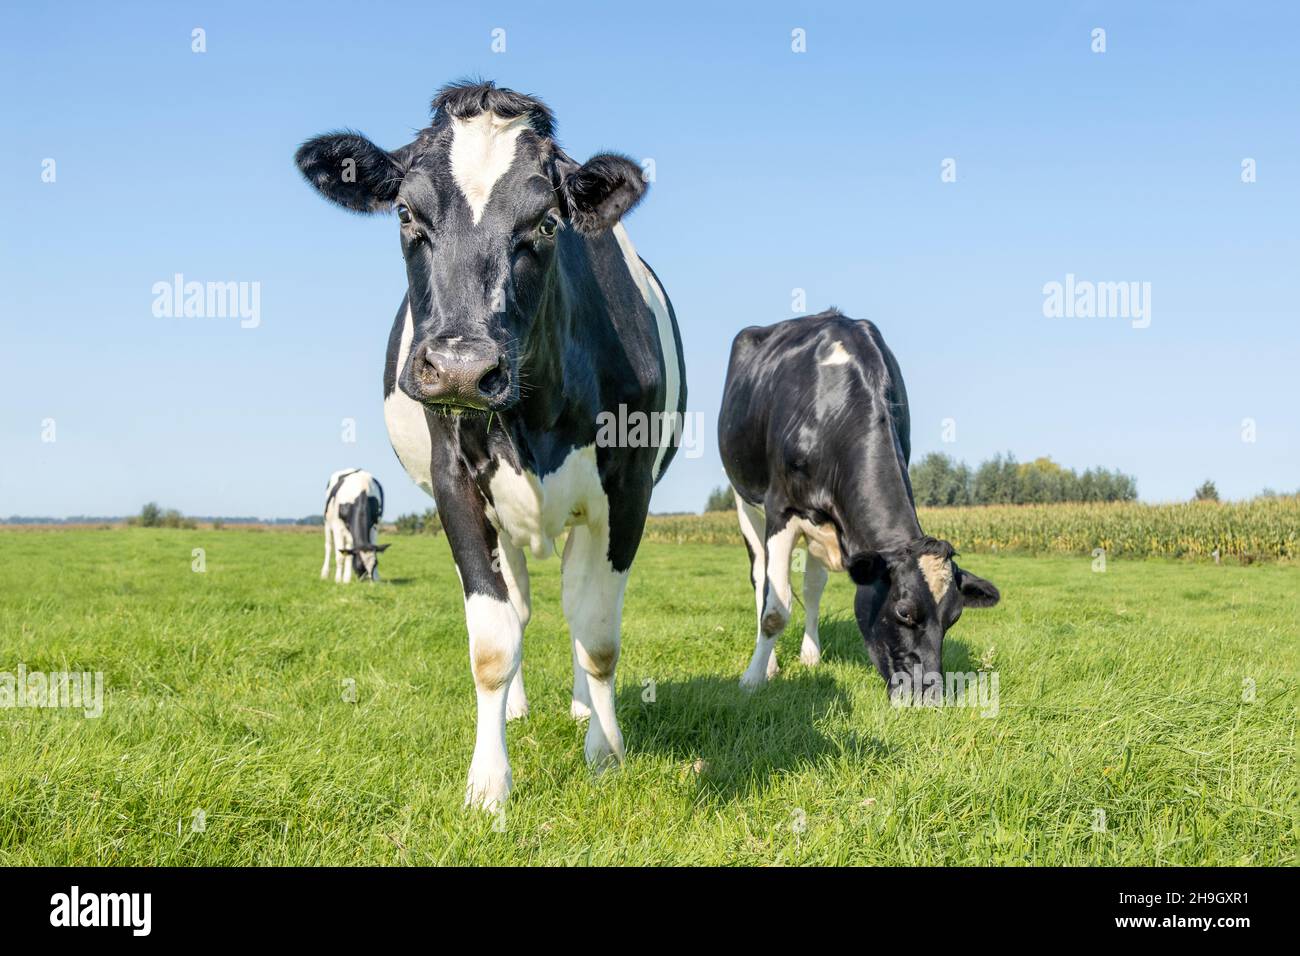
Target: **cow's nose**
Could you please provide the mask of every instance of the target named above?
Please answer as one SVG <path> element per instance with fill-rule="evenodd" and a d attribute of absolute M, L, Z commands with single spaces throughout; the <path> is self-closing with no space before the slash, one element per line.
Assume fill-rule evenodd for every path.
<path fill-rule="evenodd" d="M 508 376 L 505 358 L 494 350 L 468 350 L 461 346 L 452 346 L 434 342 L 426 344 L 417 352 L 413 378 L 421 400 L 425 402 L 485 408 L 505 390 Z"/>

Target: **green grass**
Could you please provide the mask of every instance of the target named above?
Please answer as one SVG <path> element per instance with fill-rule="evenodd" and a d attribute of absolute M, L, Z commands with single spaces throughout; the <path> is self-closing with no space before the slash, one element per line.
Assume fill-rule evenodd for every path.
<path fill-rule="evenodd" d="M 317 580 L 322 544 L 315 533 L 117 530 L 0 532 L 0 671 L 102 670 L 107 684 L 104 716 L 89 720 L 70 710 L 0 709 L 0 864 L 1295 864 L 1297 839 L 1296 714 L 1300 568 L 1285 562 L 1250 566 L 1111 560 L 1105 573 L 1093 573 L 1091 557 L 969 556 L 970 568 L 1001 586 L 1002 606 L 966 614 L 945 643 L 945 668 L 971 671 L 990 658 L 1000 680 L 1000 715 L 989 720 L 971 708 L 892 709 L 851 618 L 851 584 L 835 575 L 822 605 L 826 663 L 812 670 L 797 663 L 801 610 L 779 645 L 783 675 L 750 699 L 736 685 L 751 650 L 753 623 L 743 548 L 645 542 L 628 587 L 618 702 L 629 757 L 623 769 L 594 780 L 581 760 L 583 730 L 569 719 L 570 650 L 559 606 L 559 560 L 533 563 L 534 616 L 524 643 L 531 716 L 509 728 L 515 787 L 503 828 L 461 806 L 474 729 L 474 703 L 457 579 L 443 538 L 397 538 L 381 562 L 386 583 L 343 587 Z M 206 549 L 206 573 L 190 571 L 194 547 Z M 1254 702 L 1242 701 L 1245 678 L 1256 682 Z M 344 680 L 355 680 L 356 703 L 344 701 Z M 1106 832 L 1091 830 L 1096 810 L 1105 811 Z M 200 808 L 207 827 L 191 829 Z"/>

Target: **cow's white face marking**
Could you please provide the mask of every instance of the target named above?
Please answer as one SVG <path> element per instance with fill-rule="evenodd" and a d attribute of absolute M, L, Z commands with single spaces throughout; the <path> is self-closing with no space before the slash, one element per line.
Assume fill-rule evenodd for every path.
<path fill-rule="evenodd" d="M 656 455 L 654 474 L 656 480 L 661 472 L 663 460 L 670 445 L 671 437 L 676 434 L 681 378 L 677 355 L 677 342 L 667 304 L 666 296 L 654 277 L 641 261 L 622 224 L 618 222 L 611 230 L 620 247 L 630 274 L 642 296 L 654 314 L 665 365 L 665 414 L 663 431 L 667 433 Z"/>
<path fill-rule="evenodd" d="M 513 163 L 518 135 L 530 125 L 527 114 L 511 118 L 502 118 L 488 111 L 469 118 L 452 118 L 453 138 L 449 154 L 452 175 L 470 207 L 473 224 L 478 225 L 495 184 Z"/>
<path fill-rule="evenodd" d="M 936 603 L 940 602 L 950 587 L 953 577 L 953 567 L 951 561 L 934 555 L 924 554 L 919 557 L 918 562 L 920 569 Z"/>
<path fill-rule="evenodd" d="M 829 355 L 819 363 L 825 366 L 843 365 L 850 361 L 851 357 L 840 341 L 835 341 Z"/>

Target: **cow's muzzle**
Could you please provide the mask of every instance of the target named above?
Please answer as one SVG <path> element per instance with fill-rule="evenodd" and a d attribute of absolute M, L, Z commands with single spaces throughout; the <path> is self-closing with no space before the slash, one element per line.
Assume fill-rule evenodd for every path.
<path fill-rule="evenodd" d="M 414 350 L 410 362 L 409 379 L 411 396 L 426 404 L 435 404 L 479 410 L 486 410 L 500 404 L 509 391 L 509 366 L 505 356 L 494 348 L 467 348 L 459 343 L 455 345 L 434 340 L 422 343 Z"/>

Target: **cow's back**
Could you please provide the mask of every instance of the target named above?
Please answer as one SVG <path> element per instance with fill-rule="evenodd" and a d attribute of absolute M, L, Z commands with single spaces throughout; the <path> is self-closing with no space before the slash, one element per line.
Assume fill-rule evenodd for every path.
<path fill-rule="evenodd" d="M 904 466 L 910 457 L 910 421 L 905 388 L 897 362 L 872 322 L 851 319 L 834 310 L 740 331 L 733 342 L 719 419 L 719 448 L 729 477 L 742 498 L 758 505 L 775 479 L 797 490 L 802 485 L 821 487 L 817 474 L 834 469 L 837 456 L 852 455 L 854 440 L 883 415 L 896 436 Z"/>

